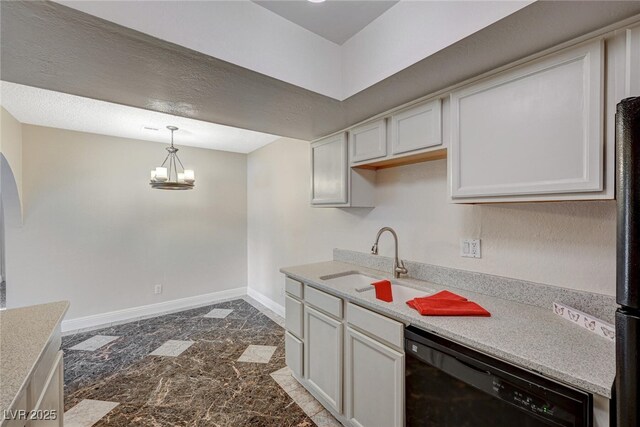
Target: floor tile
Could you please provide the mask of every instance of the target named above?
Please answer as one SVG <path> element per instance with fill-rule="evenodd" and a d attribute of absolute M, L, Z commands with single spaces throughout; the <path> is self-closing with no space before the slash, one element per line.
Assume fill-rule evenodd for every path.
<path fill-rule="evenodd" d="M 263 314 L 280 326 L 284 328 L 285 326 L 285 319 L 281 316 L 271 310 L 256 300 L 248 296 L 243 297 L 243 299 L 254 307 L 261 311 Z"/>
<path fill-rule="evenodd" d="M 310 417 L 312 417 L 322 411 L 325 408 L 303 387 L 301 386 L 286 392 L 302 410 Z"/>
<path fill-rule="evenodd" d="M 324 409 L 315 415 L 311 417 L 312 421 L 316 424 L 317 427 L 342 427 L 342 424 L 338 422 L 328 410 Z"/>
<path fill-rule="evenodd" d="M 121 337 L 118 336 L 96 335 L 70 348 L 71 350 L 94 351 L 103 346 Z"/>
<path fill-rule="evenodd" d="M 238 360 L 239 362 L 262 363 L 268 363 L 276 349 L 276 346 L 249 345 L 245 350 Z"/>
<path fill-rule="evenodd" d="M 63 338 L 65 377 L 65 409 L 70 410 L 85 399 L 120 403 L 93 426 L 112 427 L 227 426 L 312 426 L 313 422 L 270 374 L 278 372 L 278 380 L 286 380 L 289 370 L 281 370 L 285 365 L 284 330 L 251 304 L 241 298 L 230 301 L 108 327 L 97 331 L 74 334 Z M 196 343 L 178 357 L 149 357 L 150 353 L 169 340 L 192 341 Z M 251 345 L 275 346 L 275 353 L 266 355 L 267 363 L 247 363 L 237 362 L 240 355 Z M 96 351 L 67 351 L 72 347 L 98 334 L 108 336 L 120 336 L 118 340 Z M 203 319 L 204 315 L 217 308 L 234 311 L 222 321 Z"/>
<path fill-rule="evenodd" d="M 89 427 L 93 425 L 97 422 L 113 409 L 118 406 L 118 402 L 114 402 L 86 399 L 81 401 L 75 406 L 68 410 L 64 415 L 64 427 Z"/>
<path fill-rule="evenodd" d="M 195 343 L 192 341 L 169 340 L 152 352 L 150 355 L 157 356 L 162 356 L 177 357 L 187 349 Z"/>
<path fill-rule="evenodd" d="M 215 308 L 203 316 L 207 318 L 212 318 L 221 319 L 225 318 L 234 310 L 230 309 L 223 309 Z"/>
<path fill-rule="evenodd" d="M 285 367 L 278 371 L 271 373 L 270 375 L 283 390 L 288 393 L 295 388 L 302 387 L 298 381 L 292 376 L 289 368 Z"/>

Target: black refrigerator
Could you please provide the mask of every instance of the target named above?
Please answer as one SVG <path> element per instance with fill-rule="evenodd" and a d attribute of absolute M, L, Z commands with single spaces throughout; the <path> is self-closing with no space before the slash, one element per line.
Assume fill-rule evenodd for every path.
<path fill-rule="evenodd" d="M 623 99 L 617 106 L 616 117 L 616 146 L 617 178 L 616 194 L 617 200 L 617 302 L 620 306 L 616 313 L 616 374 L 615 397 L 616 422 L 618 427 L 640 427 L 640 392 L 638 370 L 640 351 L 640 97 Z"/>

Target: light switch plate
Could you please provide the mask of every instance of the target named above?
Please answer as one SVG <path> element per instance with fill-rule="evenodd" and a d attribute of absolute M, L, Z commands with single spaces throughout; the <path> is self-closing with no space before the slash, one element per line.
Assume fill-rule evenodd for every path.
<path fill-rule="evenodd" d="M 463 257 L 477 258 L 481 258 L 481 239 L 460 239 L 460 255 Z"/>

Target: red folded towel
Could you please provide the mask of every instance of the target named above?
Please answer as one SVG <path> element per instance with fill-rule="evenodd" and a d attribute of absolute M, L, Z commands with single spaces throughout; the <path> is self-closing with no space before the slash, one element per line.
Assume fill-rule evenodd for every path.
<path fill-rule="evenodd" d="M 376 298 L 386 302 L 392 302 L 393 300 L 391 286 L 391 282 L 388 280 L 382 280 L 371 284 L 375 287 Z"/>
<path fill-rule="evenodd" d="M 442 291 L 431 296 L 427 297 L 416 298 L 407 302 L 407 305 L 417 310 L 421 315 L 438 316 L 474 316 L 491 317 L 490 313 L 478 304 L 470 301 L 463 297 L 448 291 Z"/>
<path fill-rule="evenodd" d="M 467 301 L 467 298 L 461 296 L 446 290 L 444 290 L 435 294 L 425 297 L 416 298 L 413 300 L 420 300 L 425 299 L 429 300 L 440 299 L 457 300 L 462 301 Z"/>

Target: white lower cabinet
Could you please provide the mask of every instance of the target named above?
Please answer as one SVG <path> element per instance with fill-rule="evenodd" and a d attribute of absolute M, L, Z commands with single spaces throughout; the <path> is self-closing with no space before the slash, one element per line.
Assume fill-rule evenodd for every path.
<path fill-rule="evenodd" d="M 303 349 L 304 347 L 303 342 L 287 331 L 285 334 L 285 361 L 288 366 L 296 377 L 302 378 L 304 373 L 303 368 Z"/>
<path fill-rule="evenodd" d="M 309 387 L 324 399 L 327 404 L 338 413 L 342 413 L 343 383 L 342 379 L 343 375 L 343 326 L 341 321 L 332 318 L 305 304 L 304 311 L 304 337 L 304 377 Z"/>
<path fill-rule="evenodd" d="M 56 359 L 45 384 L 45 387 L 40 398 L 36 404 L 34 412 L 42 414 L 42 418 L 37 420 L 31 421 L 26 425 L 30 427 L 59 427 L 63 426 L 64 407 L 63 398 L 64 394 L 63 389 L 64 380 L 63 375 L 63 351 L 57 353 Z"/>
<path fill-rule="evenodd" d="M 358 427 L 403 427 L 405 422 L 404 375 L 405 371 L 404 340 L 404 324 L 395 320 L 344 300 L 331 294 L 305 284 L 298 294 L 305 297 L 300 301 L 287 291 L 286 300 L 286 327 L 285 340 L 286 362 L 298 380 L 344 425 Z"/>
<path fill-rule="evenodd" d="M 353 426 L 364 427 L 404 427 L 404 354 L 378 341 L 367 336 L 348 326 L 346 332 L 345 377 L 346 417 Z"/>
<path fill-rule="evenodd" d="M 285 295 L 285 329 L 291 333 L 294 337 L 303 338 L 303 303 L 300 301 L 288 295 Z"/>

